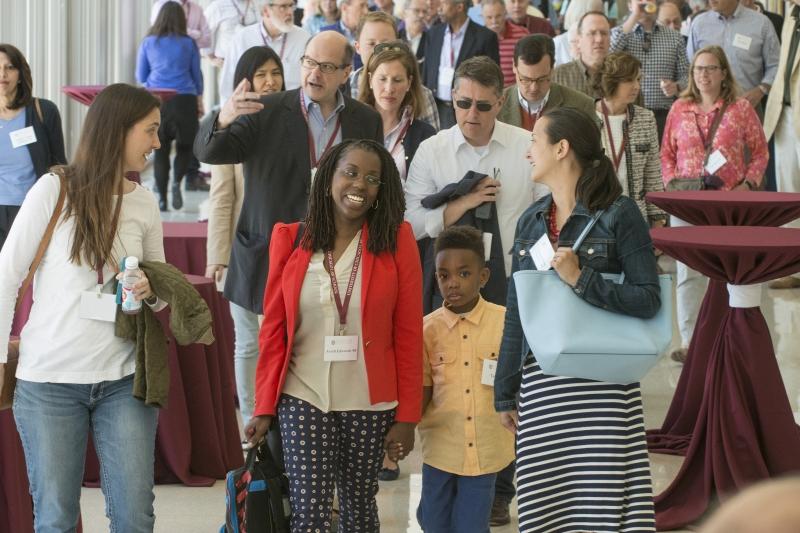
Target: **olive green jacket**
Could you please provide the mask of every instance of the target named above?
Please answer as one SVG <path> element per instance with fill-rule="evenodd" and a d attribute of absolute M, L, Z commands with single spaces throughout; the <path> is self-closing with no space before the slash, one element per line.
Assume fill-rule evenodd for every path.
<path fill-rule="evenodd" d="M 549 96 L 544 108 L 543 112 L 562 107 L 574 108 L 585 112 L 599 124 L 596 115 L 594 101 L 588 96 L 582 93 L 555 83 L 551 83 Z M 502 122 L 522 128 L 522 116 L 520 110 L 519 95 L 516 84 L 508 87 L 505 91 L 505 101 L 497 119 Z"/>

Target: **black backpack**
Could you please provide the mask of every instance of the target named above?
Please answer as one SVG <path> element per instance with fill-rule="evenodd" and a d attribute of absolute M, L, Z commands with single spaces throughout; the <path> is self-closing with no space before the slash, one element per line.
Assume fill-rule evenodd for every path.
<path fill-rule="evenodd" d="M 226 477 L 226 524 L 221 528 L 220 533 L 289 533 L 289 522 L 291 515 L 289 500 L 289 484 L 287 476 L 279 470 L 272 457 L 265 441 L 259 447 L 250 449 L 247 455 L 244 466 L 228 473 Z"/>

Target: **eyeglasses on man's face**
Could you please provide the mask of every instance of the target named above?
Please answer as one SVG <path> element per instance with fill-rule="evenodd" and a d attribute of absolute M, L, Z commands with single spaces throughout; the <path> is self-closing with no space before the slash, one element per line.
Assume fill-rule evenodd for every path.
<path fill-rule="evenodd" d="M 527 87 L 534 84 L 541 85 L 549 83 L 551 79 L 550 75 L 543 76 L 536 78 L 530 78 L 517 74 L 518 80 L 520 85 Z"/>
<path fill-rule="evenodd" d="M 325 74 L 330 74 L 335 72 L 336 70 L 346 68 L 348 65 L 337 65 L 333 63 L 329 62 L 319 62 L 305 55 L 301 57 L 301 63 L 302 67 L 311 70 L 318 68 Z"/>
<path fill-rule="evenodd" d="M 468 110 L 475 106 L 479 112 L 489 112 L 493 108 L 495 104 L 485 101 L 473 101 L 472 99 L 464 98 L 459 99 L 455 100 L 455 105 L 459 108 L 464 110 Z"/>

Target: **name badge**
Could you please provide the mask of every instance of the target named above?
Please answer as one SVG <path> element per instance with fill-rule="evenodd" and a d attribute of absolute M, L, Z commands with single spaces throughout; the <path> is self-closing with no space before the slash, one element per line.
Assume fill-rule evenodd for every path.
<path fill-rule="evenodd" d="M 115 294 L 102 293 L 98 291 L 85 291 L 81 293 L 81 298 L 79 308 L 79 317 L 85 319 L 111 322 L 115 322 L 117 309 L 118 308 Z"/>
<path fill-rule="evenodd" d="M 550 270 L 551 265 L 555 252 L 547 234 L 546 233 L 530 248 L 530 254 L 538 271 Z"/>
<path fill-rule="evenodd" d="M 324 361 L 328 362 L 347 361 L 356 361 L 358 356 L 358 351 L 359 337 L 356 335 L 339 335 L 337 336 L 325 336 L 324 343 Z"/>
<path fill-rule="evenodd" d="M 17 148 L 31 144 L 36 142 L 37 140 L 33 127 L 29 126 L 9 133 L 13 148 Z"/>
<path fill-rule="evenodd" d="M 752 38 L 742 34 L 735 34 L 733 41 L 733 46 L 744 50 L 749 50 L 752 42 Z"/>
<path fill-rule="evenodd" d="M 483 365 L 481 379 L 481 384 L 493 387 L 497 368 L 497 360 L 484 360 Z"/>
<path fill-rule="evenodd" d="M 705 169 L 708 174 L 713 175 L 724 165 L 728 162 L 719 149 L 716 149 L 709 157 Z"/>

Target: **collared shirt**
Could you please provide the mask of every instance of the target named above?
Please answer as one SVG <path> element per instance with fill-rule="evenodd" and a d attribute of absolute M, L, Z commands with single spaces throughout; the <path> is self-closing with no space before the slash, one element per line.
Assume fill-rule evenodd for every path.
<path fill-rule="evenodd" d="M 411 107 L 406 106 L 397 125 L 384 135 L 384 146 L 390 152 L 400 174 L 401 179 L 405 181 L 407 173 L 407 165 L 403 143 L 403 139 L 401 135 L 405 136 L 411 123 L 414 119 Z"/>
<path fill-rule="evenodd" d="M 642 63 L 642 75 L 641 90 L 644 97 L 645 107 L 652 110 L 659 109 L 669 109 L 676 98 L 665 96 L 660 86 L 660 80 L 665 79 L 677 82 L 684 89 L 687 85 L 689 63 L 687 59 L 685 42 L 679 32 L 656 24 L 651 32 L 646 32 L 643 26 L 637 23 L 631 33 L 625 33 L 620 25 L 612 29 L 610 51 L 615 52 L 624 51 L 636 57 Z"/>
<path fill-rule="evenodd" d="M 356 39 L 354 33 L 344 24 L 342 20 L 339 20 L 337 23 L 340 29 L 340 33 L 342 33 L 348 40 L 352 45 Z"/>
<path fill-rule="evenodd" d="M 211 33 L 211 40 L 209 48 L 216 57 L 224 57 L 229 43 L 236 31 L 240 28 L 257 23 L 260 17 L 254 0 L 215 0 L 207 6 L 204 13 Z"/>
<path fill-rule="evenodd" d="M 428 405 L 418 426 L 421 439 L 424 463 L 444 471 L 463 476 L 476 476 L 500 471 L 514 460 L 514 435 L 502 427 L 493 405 L 494 386 L 481 384 L 484 361 L 497 361 L 504 326 L 505 308 L 488 302 L 480 298 L 475 308 L 464 315 L 459 315 L 442 306 L 424 318 L 423 385 L 432 388 L 432 400 Z"/>
<path fill-rule="evenodd" d="M 537 102 L 528 102 L 522 95 L 518 86 L 517 88 L 518 98 L 520 105 L 525 112 L 532 114 L 541 113 L 547 103 L 548 99 L 550 95 L 550 89 L 546 94 L 543 99 Z M 532 104 L 537 104 L 533 107 Z"/>
<path fill-rule="evenodd" d="M 422 93 L 424 97 L 422 101 L 417 103 L 420 107 L 417 119 L 430 124 L 437 132 L 440 128 L 440 124 L 437 106 L 432 91 L 423 85 L 420 85 Z M 355 70 L 350 74 L 349 81 L 351 98 L 358 99 L 359 95 L 360 74 L 364 71 L 364 67 Z"/>
<path fill-rule="evenodd" d="M 245 51 L 254 46 L 270 46 L 276 53 L 280 55 L 284 70 L 284 79 L 287 91 L 300 87 L 300 73 L 301 69 L 300 60 L 304 52 L 305 46 L 310 36 L 305 30 L 294 25 L 291 31 L 273 40 L 264 27 L 262 22 L 241 28 L 234 35 L 225 54 L 225 61 L 222 68 L 220 80 L 220 100 L 224 103 L 232 94 L 234 89 L 233 84 L 236 65 Z"/>
<path fill-rule="evenodd" d="M 411 48 L 414 55 L 416 58 L 417 51 L 419 47 L 423 34 L 421 33 L 415 37 L 407 37 L 406 40 Z"/>
<path fill-rule="evenodd" d="M 467 28 L 471 22 L 468 18 L 456 33 L 452 33 L 449 23 L 446 27 L 440 56 L 438 81 L 436 95 L 437 98 L 444 101 L 452 101 L 452 88 L 454 73 Z"/>
<path fill-rule="evenodd" d="M 304 400 L 324 412 L 357 410 L 380 411 L 391 409 L 397 405 L 397 401 L 371 404 L 363 346 L 361 300 L 363 267 L 357 271 L 347 315 L 347 335 L 359 336 L 357 361 L 324 362 L 324 336 L 337 334 L 339 319 L 334 301 L 330 276 L 326 270 L 324 255 L 320 250 L 312 255 L 301 289 L 295 338 L 287 375 L 282 393 Z M 334 266 L 336 280 L 343 298 L 352 272 L 357 246 L 361 239 L 361 231 L 359 231 Z"/>
<path fill-rule="evenodd" d="M 772 24 L 766 16 L 739 4 L 731 17 L 727 18 L 716 12 L 709 11 L 695 17 L 692 23 L 687 48 L 688 57 L 692 58 L 697 51 L 706 45 L 717 45 L 722 47 L 730 63 L 734 78 L 744 91 L 748 91 L 762 83 L 772 85 L 776 75 L 779 61 L 780 46 L 778 37 Z"/>
<path fill-rule="evenodd" d="M 341 143 L 342 139 L 342 129 L 336 127 L 339 115 L 345 106 L 344 98 L 341 91 L 337 91 L 337 104 L 333 112 L 325 119 L 322 114 L 321 109 L 319 104 L 306 97 L 305 104 L 308 111 L 308 125 L 314 140 L 315 156 L 318 162 L 324 152 L 334 132 L 337 133 L 331 146 Z"/>
<path fill-rule="evenodd" d="M 507 87 L 515 83 L 515 76 L 513 72 L 513 66 L 514 50 L 517 43 L 520 39 L 528 35 L 529 31 L 524 27 L 512 23 L 506 19 L 503 37 L 498 36 L 498 41 L 500 64 L 504 79 L 504 87 Z"/>
<path fill-rule="evenodd" d="M 198 4 L 191 0 L 157 0 L 153 5 L 151 9 L 151 25 L 154 24 L 159 12 L 165 3 L 170 1 L 174 1 L 182 4 L 187 20 L 187 33 L 195 42 L 198 48 L 204 51 L 210 47 L 211 43 L 211 31 L 205 17 L 203 10 Z"/>
<path fill-rule="evenodd" d="M 487 147 L 475 148 L 467 142 L 458 125 L 443 131 L 421 143 L 410 166 L 404 188 L 406 200 L 406 218 L 412 225 L 416 238 L 437 237 L 444 228 L 444 212 L 446 205 L 433 209 L 426 209 L 420 204 L 424 198 L 439 191 L 449 184 L 459 182 L 469 170 L 496 177 L 502 184 L 496 203 L 502 248 L 507 252 L 511 247 L 518 218 L 532 202 L 550 192 L 545 186 L 530 181 L 531 167 L 525 157 L 530 145 L 530 133 L 518 127 L 496 121 L 491 139 Z M 506 275 L 510 274 L 511 258 L 507 253 L 505 259 Z"/>
<path fill-rule="evenodd" d="M 719 150 L 727 161 L 715 174 L 725 182 L 724 190 L 730 190 L 745 179 L 759 185 L 762 181 L 769 157 L 764 131 L 752 106 L 742 97 L 728 107 L 719 125 L 712 144 L 712 151 Z M 667 119 L 661 147 L 662 178 L 666 184 L 674 178 L 698 178 L 706 174 L 704 167 L 705 153 L 703 139 L 707 138 L 708 132 L 716 114 L 722 108 L 721 98 L 709 113 L 704 113 L 697 103 L 681 99 L 673 105 Z M 749 151 L 750 159 L 746 162 L 745 151 Z"/>
<path fill-rule="evenodd" d="M 553 38 L 555 49 L 555 66 L 558 67 L 573 61 L 574 58 L 572 57 L 569 40 L 569 33 L 565 31 Z"/>
<path fill-rule="evenodd" d="M 572 61 L 559 66 L 553 70 L 552 79 L 553 82 L 583 93 L 593 98 L 597 96 L 591 84 L 590 75 L 586 67 L 579 57 Z"/>

